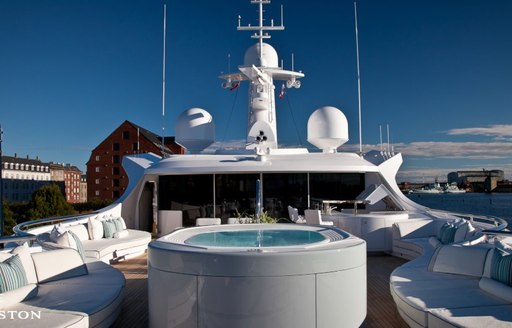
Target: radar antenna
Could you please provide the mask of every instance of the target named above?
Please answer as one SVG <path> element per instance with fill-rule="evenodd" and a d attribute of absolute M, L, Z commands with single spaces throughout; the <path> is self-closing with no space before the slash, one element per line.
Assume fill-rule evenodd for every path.
<path fill-rule="evenodd" d="M 274 21 L 271 19 L 271 25 L 264 25 L 264 21 L 263 14 L 264 13 L 263 6 L 265 4 L 270 4 L 271 0 L 251 0 L 251 4 L 259 4 L 259 26 L 253 26 L 249 25 L 243 26 L 241 24 L 241 15 L 238 16 L 238 24 L 237 31 L 255 31 L 255 33 L 250 37 L 254 39 L 259 39 L 260 59 L 261 59 L 262 54 L 263 40 L 272 38 L 268 33 L 263 31 L 269 31 L 284 30 L 285 28 L 283 24 L 283 7 L 281 4 L 281 24 L 277 26 L 274 25 Z"/>

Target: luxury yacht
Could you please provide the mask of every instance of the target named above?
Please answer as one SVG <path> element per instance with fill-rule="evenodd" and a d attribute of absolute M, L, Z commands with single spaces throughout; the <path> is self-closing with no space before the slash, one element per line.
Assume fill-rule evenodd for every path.
<path fill-rule="evenodd" d="M 248 48 L 237 71 L 220 76 L 223 88 L 230 89 L 242 83 L 248 83 L 248 105 L 246 147 L 242 149 L 220 149 L 213 152 L 204 151 L 214 142 L 214 122 L 211 114 L 200 108 L 192 108 L 182 113 L 176 121 L 176 141 L 187 149 L 187 154 L 162 158 L 150 153 L 123 157 L 123 165 L 129 177 L 129 185 L 122 197 L 113 205 L 92 214 L 62 218 L 50 218 L 18 225 L 14 230 L 18 235 L 2 242 L 32 241 L 33 252 L 43 251 L 52 252 L 52 232 L 60 226 L 84 237 L 85 257 L 109 263 L 123 271 L 126 282 L 124 303 L 119 303 L 119 296 L 112 297 L 117 306 L 98 319 L 97 313 L 87 313 L 89 323 L 82 326 L 124 326 L 181 327 L 250 327 L 263 326 L 328 327 L 431 326 L 428 320 L 448 320 L 446 326 L 461 326 L 452 317 L 431 310 L 428 300 L 421 306 L 412 303 L 422 295 L 409 295 L 400 283 L 411 280 L 407 272 L 395 271 L 408 260 L 418 261 L 413 270 L 420 270 L 434 253 L 448 262 L 438 250 L 453 243 L 465 250 L 485 242 L 488 235 L 499 235 L 506 227 L 504 220 L 432 210 L 418 204 L 403 195 L 394 180 L 403 160 L 401 154 L 376 151 L 353 153 L 343 151 L 343 146 L 348 140 L 348 122 L 342 111 L 327 104 L 312 112 L 307 123 L 307 141 L 319 149 L 314 152 L 304 148 L 280 148 L 276 120 L 276 81 L 288 88 L 299 88 L 307 72 L 287 70 L 280 66 L 276 50 L 267 41 L 270 31 L 284 30 L 284 25 L 265 25 L 263 6 L 270 0 L 250 0 L 259 9 L 258 25 L 243 25 L 239 18 L 237 30 L 250 32 L 257 42 Z M 85 260 L 90 277 L 101 277 L 106 271 Z M 257 244 L 239 244 L 240 231 L 251 233 Z M 104 240 L 112 225 L 121 225 L 117 237 Z M 103 232 L 96 238 L 96 220 L 103 220 Z M 287 243 L 286 238 L 299 235 L 308 239 Z M 265 234 L 270 231 L 272 246 L 264 246 Z M 107 281 L 124 286 L 122 280 L 108 276 Z M 266 217 L 280 223 L 260 225 Z M 61 310 L 85 311 L 65 308 L 62 301 L 56 307 Z M 115 245 L 127 239 L 122 249 Z M 68 294 L 70 300 L 81 296 Z M 218 301 L 219 292 L 223 294 L 223 301 Z M 494 302 L 497 307 L 509 304 Z M 63 283 L 62 289 L 73 288 Z M 308 221 L 315 215 L 317 222 Z M 442 274 L 452 274 L 447 268 Z M 501 321 L 510 324 L 508 317 Z M 196 227 L 205 223 L 212 226 Z"/>

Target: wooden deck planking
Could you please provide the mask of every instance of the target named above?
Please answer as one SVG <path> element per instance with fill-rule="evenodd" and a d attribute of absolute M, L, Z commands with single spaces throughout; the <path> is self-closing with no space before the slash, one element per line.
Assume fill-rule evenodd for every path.
<path fill-rule="evenodd" d="M 367 259 L 367 317 L 361 327 L 368 328 L 393 328 L 408 327 L 398 314 L 396 308 L 389 291 L 389 277 L 391 272 L 398 266 L 406 262 L 404 260 L 386 255 L 369 255 Z M 126 280 L 125 296 L 121 315 L 112 327 L 117 328 L 141 328 L 148 327 L 148 305 L 147 282 L 147 257 L 145 255 L 139 257 L 115 264 L 113 265 L 124 273 Z"/>

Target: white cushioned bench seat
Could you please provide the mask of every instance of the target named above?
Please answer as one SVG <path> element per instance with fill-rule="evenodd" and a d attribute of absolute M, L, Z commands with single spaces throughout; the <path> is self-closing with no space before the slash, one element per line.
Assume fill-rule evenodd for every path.
<path fill-rule="evenodd" d="M 485 241 L 485 237 L 479 230 L 474 228 L 469 221 L 461 219 L 454 220 L 428 219 L 411 219 L 394 223 L 392 227 L 392 255 L 411 260 L 423 255 L 430 256 L 437 247 L 444 243 L 440 240 L 444 225 L 454 226 L 451 237 L 451 240 L 447 243 L 453 243 L 473 245 Z"/>
<path fill-rule="evenodd" d="M 117 259 L 127 255 L 128 254 L 142 252 L 146 249 L 148 244 L 151 240 L 151 236 L 148 232 L 136 230 L 127 229 L 128 234 L 126 236 L 119 238 L 104 238 L 93 240 L 83 240 L 82 243 L 86 257 L 92 257 L 106 262 L 111 259 Z"/>
<path fill-rule="evenodd" d="M 430 310 L 428 321 L 429 327 L 447 328 L 458 327 L 493 328 L 510 328 L 512 325 L 512 305 L 499 305 L 495 306 L 473 307 L 461 308 L 439 309 Z"/>
<path fill-rule="evenodd" d="M 512 287 L 489 278 L 494 251 L 491 244 L 483 244 L 474 246 L 446 245 L 437 248 L 429 261 L 425 261 L 424 256 L 409 262 L 393 271 L 390 278 L 390 286 L 391 294 L 397 306 L 398 312 L 410 327 L 493 327 L 512 326 Z"/>
<path fill-rule="evenodd" d="M 0 327 L 108 327 L 112 325 L 121 311 L 125 284 L 124 275 L 118 270 L 105 263 L 98 261 L 85 264 L 79 253 L 74 249 L 66 248 L 34 253 L 29 253 L 29 248 L 25 245 L 17 248 L 22 250 L 18 255 L 2 253 L 4 260 L 18 256 L 23 258 L 23 273 L 29 278 L 26 285 L 0 294 L 0 309 L 6 311 L 32 311 L 39 313 L 39 317 L 32 320 L 0 320 Z M 33 259 L 29 264 L 27 259 Z M 35 283 L 32 283 L 32 279 L 36 279 Z"/>
<path fill-rule="evenodd" d="M 147 246 L 151 240 L 151 235 L 149 232 L 131 229 L 127 229 L 122 217 L 113 218 L 109 217 L 107 218 L 88 218 L 87 220 L 66 222 L 55 225 L 51 231 L 37 234 L 37 239 L 39 243 L 45 249 L 69 248 L 74 248 L 80 251 L 79 246 L 83 251 L 83 257 L 87 262 L 95 260 L 99 260 L 108 263 L 115 262 L 133 257 L 142 254 L 147 250 Z"/>

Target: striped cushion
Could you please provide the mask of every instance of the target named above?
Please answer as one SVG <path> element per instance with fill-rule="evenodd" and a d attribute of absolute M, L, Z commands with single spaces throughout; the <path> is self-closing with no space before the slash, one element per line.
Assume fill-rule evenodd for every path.
<path fill-rule="evenodd" d="M 113 236 L 116 231 L 116 227 L 113 221 L 109 220 L 104 220 L 100 222 L 102 222 L 104 233 L 104 238 L 113 238 Z"/>
<path fill-rule="evenodd" d="M 4 293 L 24 286 L 28 284 L 26 274 L 23 267 L 22 263 L 18 255 L 15 255 L 0 263 L 0 293 Z"/>
<path fill-rule="evenodd" d="M 68 232 L 75 241 L 76 245 L 76 249 L 82 258 L 83 260 L 85 257 L 85 253 L 83 245 L 79 237 L 73 232 L 69 230 Z"/>
<path fill-rule="evenodd" d="M 440 240 L 442 244 L 446 244 L 453 243 L 456 231 L 457 228 L 452 224 L 447 222 L 441 227 L 440 236 Z"/>
<path fill-rule="evenodd" d="M 495 248 L 493 256 L 491 263 L 491 278 L 507 285 L 512 286 L 512 254 L 507 253 Z"/>

